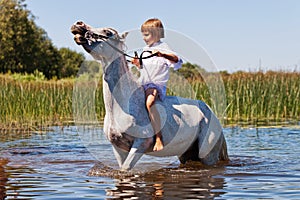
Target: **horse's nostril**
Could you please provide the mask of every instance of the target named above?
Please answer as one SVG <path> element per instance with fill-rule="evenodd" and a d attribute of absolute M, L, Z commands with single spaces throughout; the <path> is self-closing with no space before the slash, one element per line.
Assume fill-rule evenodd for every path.
<path fill-rule="evenodd" d="M 78 25 L 83 25 L 83 22 L 81 21 L 79 21 L 75 24 Z"/>

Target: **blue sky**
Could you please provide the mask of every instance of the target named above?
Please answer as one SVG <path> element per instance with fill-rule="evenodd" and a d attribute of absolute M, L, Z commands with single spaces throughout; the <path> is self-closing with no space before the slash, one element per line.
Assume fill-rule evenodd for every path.
<path fill-rule="evenodd" d="M 140 0 L 115 1 L 91 0 L 26 0 L 27 8 L 38 18 L 34 21 L 47 32 L 49 37 L 57 47 L 67 47 L 82 53 L 84 51 L 73 42 L 73 38 L 70 32 L 70 27 L 76 20 L 82 20 L 95 27 L 112 27 L 120 32 L 138 29 L 143 22 L 149 18 L 155 17 L 162 20 L 166 29 L 176 31 L 190 38 L 206 49 L 208 53 L 217 66 L 218 70 L 227 70 L 231 72 L 236 70 L 257 71 L 260 67 L 264 70 L 295 70 L 300 71 L 300 1 L 296 0 L 208 0 L 163 1 L 159 0 L 144 1 Z"/>

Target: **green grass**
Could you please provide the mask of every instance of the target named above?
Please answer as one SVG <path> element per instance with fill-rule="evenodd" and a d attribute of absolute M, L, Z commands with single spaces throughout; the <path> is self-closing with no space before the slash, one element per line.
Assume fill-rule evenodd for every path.
<path fill-rule="evenodd" d="M 269 71 L 265 73 L 259 72 L 248 73 L 244 72 L 238 72 L 231 74 L 221 73 L 223 82 L 218 81 L 216 74 L 207 75 L 206 81 L 193 78 L 188 79 L 189 84 L 192 86 L 195 98 L 205 102 L 215 110 L 219 103 L 225 103 L 211 96 L 212 92 L 218 93 L 218 85 L 224 84 L 226 100 L 226 105 L 219 107 L 226 111 L 223 113 L 217 113 L 218 117 L 224 119 L 223 124 L 234 124 L 242 122 L 248 124 L 258 125 L 259 124 L 266 124 L 297 121 L 296 122 L 300 121 L 300 72 L 277 72 Z M 180 84 L 176 83 L 178 88 L 177 91 L 181 91 L 180 87 L 185 88 L 180 80 Z M 213 87 L 210 87 L 217 91 L 210 91 L 207 86 L 209 84 Z M 174 94 L 171 90 L 169 94 Z"/>
<path fill-rule="evenodd" d="M 71 119 L 72 107 L 72 89 L 73 85 L 72 81 L 39 81 L 17 80 L 10 76 L 4 75 L 6 76 L 0 75 L 0 93 L 1 97 L 0 106 L 0 119 L 2 128 L 25 127 L 29 127 L 52 124 L 56 124 L 64 120 Z"/>
<path fill-rule="evenodd" d="M 300 73 L 272 72 L 263 73 L 261 72 L 252 73 L 238 72 L 240 73 L 222 75 L 226 93 L 226 113 L 223 115 L 226 123 L 233 123 L 242 121 L 254 124 L 271 121 L 279 122 L 288 121 L 300 121 Z M 74 122 L 72 105 L 73 99 L 74 79 L 60 80 L 52 80 L 48 81 L 42 80 L 36 80 L 19 78 L 23 76 L 0 75 L 0 131 L 17 128 L 22 128 L 28 130 L 38 127 L 44 126 L 69 124 Z M 95 96 L 95 102 L 84 102 L 83 98 L 80 112 L 89 114 L 92 111 L 90 105 L 94 105 L 95 114 L 98 119 L 102 119 L 105 113 L 102 92 L 102 84 L 100 80 L 99 84 L 94 82 L 81 84 L 81 92 L 89 88 L 93 84 L 96 89 Z M 205 83 L 201 80 L 193 80 L 188 81 L 195 93 L 189 94 L 196 98 L 204 101 L 211 105 L 211 100 L 210 93 Z M 172 96 L 172 90 L 167 93 Z M 82 95 L 79 91 L 78 96 Z"/>
<path fill-rule="evenodd" d="M 272 72 L 263 73 L 259 72 L 254 73 L 237 73 L 223 78 L 226 90 L 228 107 L 227 112 L 227 119 L 233 121 L 243 121 L 257 123 L 260 121 L 264 122 L 271 121 L 275 122 L 292 121 L 300 121 L 300 73 Z"/>

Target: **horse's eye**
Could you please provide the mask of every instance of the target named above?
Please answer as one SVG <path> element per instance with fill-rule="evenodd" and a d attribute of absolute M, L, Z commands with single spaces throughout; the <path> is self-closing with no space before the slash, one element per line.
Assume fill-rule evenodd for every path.
<path fill-rule="evenodd" d="M 107 37 L 109 37 L 113 36 L 113 33 L 112 32 L 108 30 L 104 30 L 105 33 Z"/>

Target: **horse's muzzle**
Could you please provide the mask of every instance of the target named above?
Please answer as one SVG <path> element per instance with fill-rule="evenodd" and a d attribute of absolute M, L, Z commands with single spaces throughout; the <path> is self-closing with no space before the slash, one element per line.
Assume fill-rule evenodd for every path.
<path fill-rule="evenodd" d="M 74 40 L 78 45 L 82 45 L 87 43 L 87 39 L 82 36 L 83 35 L 77 34 L 74 36 Z"/>
<path fill-rule="evenodd" d="M 87 39 L 84 37 L 86 32 L 87 32 L 87 30 L 85 24 L 82 22 L 77 22 L 77 23 L 71 26 L 71 30 L 72 34 L 76 35 L 74 37 L 75 42 L 79 45 L 85 44 L 87 43 Z"/>

